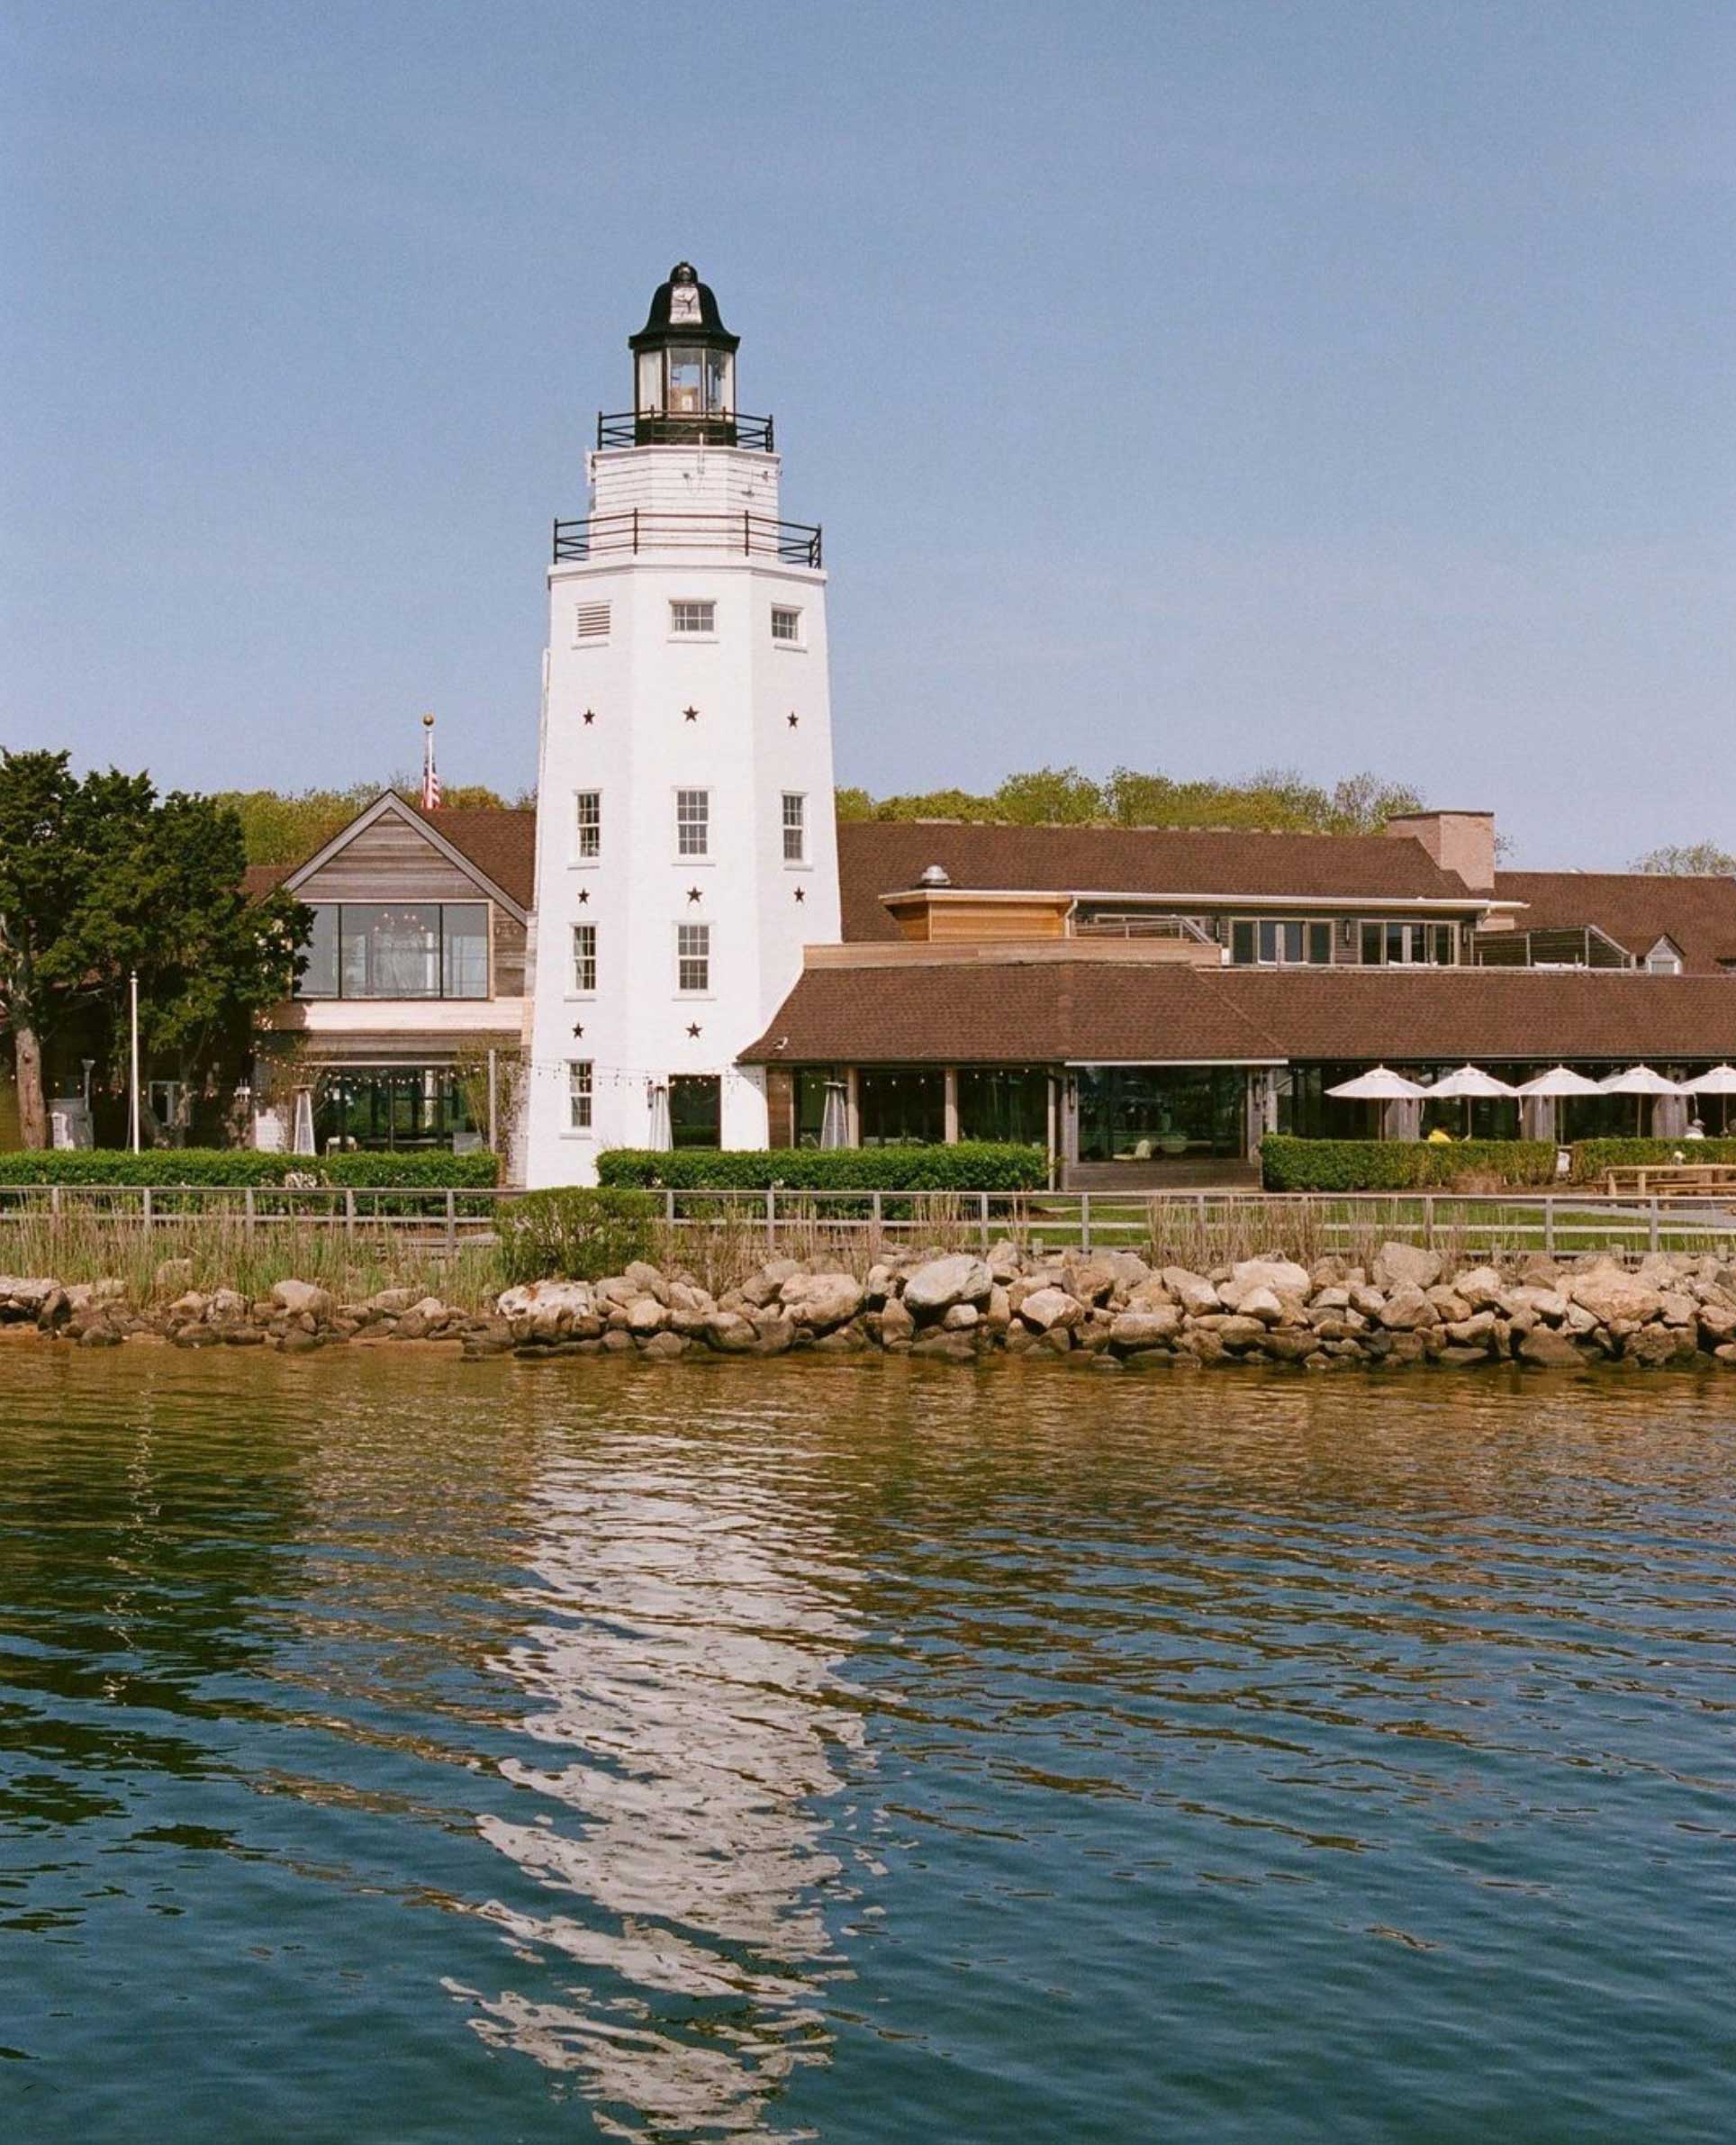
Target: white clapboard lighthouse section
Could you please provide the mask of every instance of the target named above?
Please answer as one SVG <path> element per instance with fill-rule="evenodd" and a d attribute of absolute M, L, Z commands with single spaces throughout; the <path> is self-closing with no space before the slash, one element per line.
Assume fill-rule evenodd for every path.
<path fill-rule="evenodd" d="M 655 294 L 646 328 L 633 338 L 634 409 L 599 418 L 588 519 L 556 522 L 538 791 L 535 975 L 526 1177 L 532 1186 L 595 1181 L 595 1156 L 604 1146 L 762 1146 L 768 1130 L 763 1072 L 736 1066 L 736 1053 L 762 1033 L 800 972 L 803 945 L 840 937 L 820 530 L 782 520 L 772 421 L 737 412 L 735 336 L 724 330 L 713 294 L 684 262 Z"/>

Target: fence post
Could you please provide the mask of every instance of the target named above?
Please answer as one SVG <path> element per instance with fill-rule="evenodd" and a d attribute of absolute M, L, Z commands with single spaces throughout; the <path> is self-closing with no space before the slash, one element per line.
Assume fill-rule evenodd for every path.
<path fill-rule="evenodd" d="M 1546 1193 L 1544 1197 L 1544 1249 L 1546 1255 L 1553 1256 L 1556 1245 L 1555 1226 L 1555 1194 Z"/>
<path fill-rule="evenodd" d="M 448 1186 L 445 1193 L 445 1217 L 447 1247 L 449 1254 L 456 1254 L 457 1237 L 456 1190 Z"/>
<path fill-rule="evenodd" d="M 982 1190 L 979 1193 L 981 1247 L 986 1255 L 990 1244 L 990 1209 L 988 1190 Z"/>
<path fill-rule="evenodd" d="M 1090 1206 L 1090 1191 L 1082 1190 L 1080 1194 L 1080 1250 L 1088 1254 L 1091 1248 Z"/>
<path fill-rule="evenodd" d="M 875 1256 L 879 1257 L 883 1243 L 883 1222 L 882 1192 L 876 1189 L 872 1195 L 872 1221 Z"/>
<path fill-rule="evenodd" d="M 1649 1223 L 1649 1248 L 1655 1253 L 1659 1248 L 1659 1200 L 1654 1194 L 1650 1202 Z"/>
<path fill-rule="evenodd" d="M 776 1202 L 775 1187 L 768 1185 L 766 1192 L 766 1219 L 768 1256 L 775 1256 L 776 1244 Z"/>
<path fill-rule="evenodd" d="M 247 1241 L 251 1244 L 256 1232 L 256 1190 L 251 1184 L 244 1189 L 244 1235 Z"/>
<path fill-rule="evenodd" d="M 357 1211 L 354 1187 L 345 1187 L 345 1232 L 347 1240 L 353 1241 L 356 1232 Z"/>
<path fill-rule="evenodd" d="M 1432 1249 L 1434 1242 L 1434 1199 L 1433 1194 L 1425 1192 L 1423 1199 L 1424 1215 L 1424 1246 Z"/>
<path fill-rule="evenodd" d="M 665 1188 L 665 1220 L 666 1227 L 673 1229 L 676 1220 L 676 1196 L 674 1187 Z"/>
<path fill-rule="evenodd" d="M 148 1233 L 152 1229 L 154 1219 L 153 1188 L 148 1185 L 142 1188 L 141 1211 L 143 1226 Z"/>
<path fill-rule="evenodd" d="M 51 1185 L 50 1208 L 51 1217 L 58 1220 L 61 1212 L 61 1185 L 57 1181 Z"/>

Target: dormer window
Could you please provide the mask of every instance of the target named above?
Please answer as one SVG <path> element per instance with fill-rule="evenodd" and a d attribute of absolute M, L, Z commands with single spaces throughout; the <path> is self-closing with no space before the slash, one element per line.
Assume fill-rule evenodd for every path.
<path fill-rule="evenodd" d="M 1666 936 L 1659 938 L 1650 949 L 1645 958 L 1644 966 L 1649 973 L 1668 974 L 1683 973 L 1683 955 L 1672 939 Z"/>

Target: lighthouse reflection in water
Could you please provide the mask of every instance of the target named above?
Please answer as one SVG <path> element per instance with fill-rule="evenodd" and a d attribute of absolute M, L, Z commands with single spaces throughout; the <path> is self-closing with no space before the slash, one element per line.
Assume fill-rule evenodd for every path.
<path fill-rule="evenodd" d="M 826 2060 L 831 2036 L 816 1999 L 845 1969 L 829 1939 L 822 1902 L 850 1896 L 819 1804 L 843 1788 L 833 1757 L 862 1747 L 859 1715 L 833 1665 L 853 1642 L 836 1541 L 809 1513 L 767 1507 L 715 1454 L 701 1471 L 673 1439 L 665 1454 L 636 1456 L 618 1471 L 551 1453 L 529 1516 L 540 1537 L 525 1637 L 494 1665 L 534 1701 L 522 1726 L 541 1750 L 504 1761 L 505 1776 L 537 1799 L 520 1823 L 484 1816 L 482 1835 L 550 1895 L 546 1914 L 486 1904 L 538 1994 L 447 1987 L 475 2007 L 474 2028 L 488 2043 L 574 2075 L 604 2134 L 639 2139 L 720 2131 L 769 2140 L 793 2134 L 767 2126 L 767 2103 L 797 2066 Z M 547 1998 L 548 1969 L 571 1964 L 564 2001 Z"/>

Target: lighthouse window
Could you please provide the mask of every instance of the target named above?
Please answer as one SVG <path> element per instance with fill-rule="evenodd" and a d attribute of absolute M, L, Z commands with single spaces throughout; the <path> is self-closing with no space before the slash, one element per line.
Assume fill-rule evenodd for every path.
<path fill-rule="evenodd" d="M 771 611 L 771 636 L 773 641 L 790 645 L 799 645 L 800 640 L 800 612 L 799 609 L 773 605 Z"/>
<path fill-rule="evenodd" d="M 573 987 L 575 993 L 582 995 L 593 995 L 597 987 L 597 926 L 586 923 L 573 926 Z"/>
<path fill-rule="evenodd" d="M 716 602 L 710 600 L 679 600 L 671 602 L 671 633 L 677 636 L 712 636 L 716 629 Z"/>
<path fill-rule="evenodd" d="M 569 1061 L 567 1066 L 569 1128 L 575 1131 L 590 1130 L 592 1124 L 593 1072 L 592 1061 Z"/>
<path fill-rule="evenodd" d="M 676 792 L 677 854 L 683 857 L 702 857 L 709 855 L 709 828 L 710 792 L 703 789 L 681 789 Z"/>
<path fill-rule="evenodd" d="M 683 924 L 677 927 L 678 989 L 684 993 L 706 993 L 710 988 L 710 926 L 704 924 Z"/>
<path fill-rule="evenodd" d="M 784 792 L 782 801 L 782 860 L 787 864 L 800 864 L 805 861 L 805 796 L 800 793 Z"/>
<path fill-rule="evenodd" d="M 601 791 L 590 790 L 576 792 L 576 851 L 579 861 L 595 861 L 601 856 Z"/>
<path fill-rule="evenodd" d="M 701 414 L 704 373 L 704 351 L 698 348 L 674 348 L 668 350 L 666 364 L 666 410 L 673 414 Z"/>

